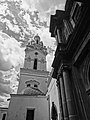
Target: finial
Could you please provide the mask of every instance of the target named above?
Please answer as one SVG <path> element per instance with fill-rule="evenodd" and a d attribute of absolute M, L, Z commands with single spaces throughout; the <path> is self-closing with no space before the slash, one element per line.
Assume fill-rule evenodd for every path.
<path fill-rule="evenodd" d="M 37 40 L 40 41 L 40 37 L 37 33 L 37 35 L 35 35 L 34 40 L 37 41 Z"/>

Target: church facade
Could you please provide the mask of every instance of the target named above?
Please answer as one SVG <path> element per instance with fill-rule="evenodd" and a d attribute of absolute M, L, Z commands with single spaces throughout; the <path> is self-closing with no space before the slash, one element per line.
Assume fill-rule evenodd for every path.
<path fill-rule="evenodd" d="M 56 39 L 57 43 L 57 48 L 55 52 L 55 56 L 52 65 L 53 69 L 52 73 L 52 77 L 56 79 L 58 89 L 59 97 L 60 118 L 60 120 L 90 120 L 90 1 L 88 0 L 87 1 L 81 0 L 66 0 L 65 8 L 64 12 L 63 10 L 56 10 L 56 14 L 55 15 L 51 15 L 50 24 L 50 29 L 51 37 L 53 37 Z"/>
<path fill-rule="evenodd" d="M 36 35 L 33 40 L 30 41 L 27 45 L 25 51 L 25 55 L 24 68 L 21 68 L 20 71 L 20 76 L 19 83 L 18 87 L 17 94 L 11 94 L 11 97 L 9 107 L 7 112 L 7 116 L 6 120 L 49 120 L 50 113 L 49 110 L 49 99 L 47 95 L 46 97 L 47 87 L 47 82 L 49 73 L 50 72 L 46 71 L 46 60 L 47 50 L 46 46 L 44 46 L 42 41 L 41 41 L 39 36 L 37 35 Z"/>

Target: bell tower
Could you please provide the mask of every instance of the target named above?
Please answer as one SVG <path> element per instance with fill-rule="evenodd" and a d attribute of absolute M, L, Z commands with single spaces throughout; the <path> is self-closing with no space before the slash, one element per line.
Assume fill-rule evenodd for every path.
<path fill-rule="evenodd" d="M 37 35 L 33 38 L 35 39 L 28 43 L 28 45 L 26 46 L 25 53 L 25 57 L 24 68 L 38 70 L 42 70 L 46 71 L 46 59 L 47 51 L 46 46 L 44 46 L 42 41 L 40 41 L 40 37 Z"/>
<path fill-rule="evenodd" d="M 32 87 L 32 86 L 36 88 L 34 89 L 38 88 L 41 92 L 45 94 L 47 90 L 47 81 L 49 72 L 47 71 L 46 70 L 46 60 L 47 50 L 46 46 L 43 45 L 43 43 L 38 35 L 36 35 L 33 40 L 32 40 L 29 42 L 28 43 L 26 46 L 25 53 L 24 68 L 21 68 L 20 71 L 20 76 L 18 89 L 17 93 L 19 94 L 23 92 L 24 93 L 26 94 L 28 92 L 24 92 L 24 91 L 28 91 L 24 89 L 28 89 L 29 92 L 28 93 L 30 93 L 29 89 L 26 87 Z M 29 85 L 25 84 L 28 83 L 29 83 Z M 38 82 L 38 86 L 37 84 Z M 37 86 L 39 87 L 36 87 Z"/>

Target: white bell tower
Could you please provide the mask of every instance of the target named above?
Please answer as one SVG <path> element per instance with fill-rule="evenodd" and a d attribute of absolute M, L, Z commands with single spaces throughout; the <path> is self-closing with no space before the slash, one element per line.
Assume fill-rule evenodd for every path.
<path fill-rule="evenodd" d="M 26 47 L 25 52 L 25 57 L 24 68 L 38 70 L 42 70 L 46 71 L 46 59 L 47 51 L 46 46 L 43 46 L 43 42 L 39 40 L 41 39 L 40 38 L 37 34 L 34 38 L 34 40 L 33 40 L 29 43 L 28 44 Z"/>
<path fill-rule="evenodd" d="M 46 60 L 47 50 L 46 46 L 44 46 L 42 41 L 41 41 L 39 36 L 37 35 L 36 35 L 33 40 L 32 40 L 26 45 L 25 54 L 24 68 L 21 68 L 20 71 L 20 76 L 18 89 L 17 94 L 19 94 L 23 92 L 23 94 L 25 90 L 26 91 L 28 91 L 24 89 L 28 89 L 26 88 L 30 86 L 31 88 L 32 86 L 39 89 L 42 93 L 46 94 L 47 88 L 47 81 L 49 73 L 50 72 L 46 71 Z M 25 92 L 26 95 L 27 92 Z M 30 84 L 25 84 L 28 83 Z M 37 84 L 38 82 L 38 86 Z"/>

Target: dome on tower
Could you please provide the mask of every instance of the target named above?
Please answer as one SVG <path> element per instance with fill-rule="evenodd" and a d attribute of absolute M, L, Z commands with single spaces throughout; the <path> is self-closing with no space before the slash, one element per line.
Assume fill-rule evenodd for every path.
<path fill-rule="evenodd" d="M 34 38 L 34 39 L 37 45 L 38 43 L 39 45 L 40 40 L 40 36 L 39 38 L 38 33 Z"/>
<path fill-rule="evenodd" d="M 37 33 L 36 37 L 35 35 L 34 38 L 29 42 L 28 43 L 26 46 L 26 47 L 25 51 L 28 51 L 32 49 L 36 50 L 36 49 L 41 51 L 42 52 L 46 55 L 48 54 L 46 46 L 43 45 L 43 41 L 41 41 L 40 37 Z"/>
<path fill-rule="evenodd" d="M 40 36 L 37 34 L 34 38 L 35 41 L 38 41 L 36 40 L 40 41 Z"/>

